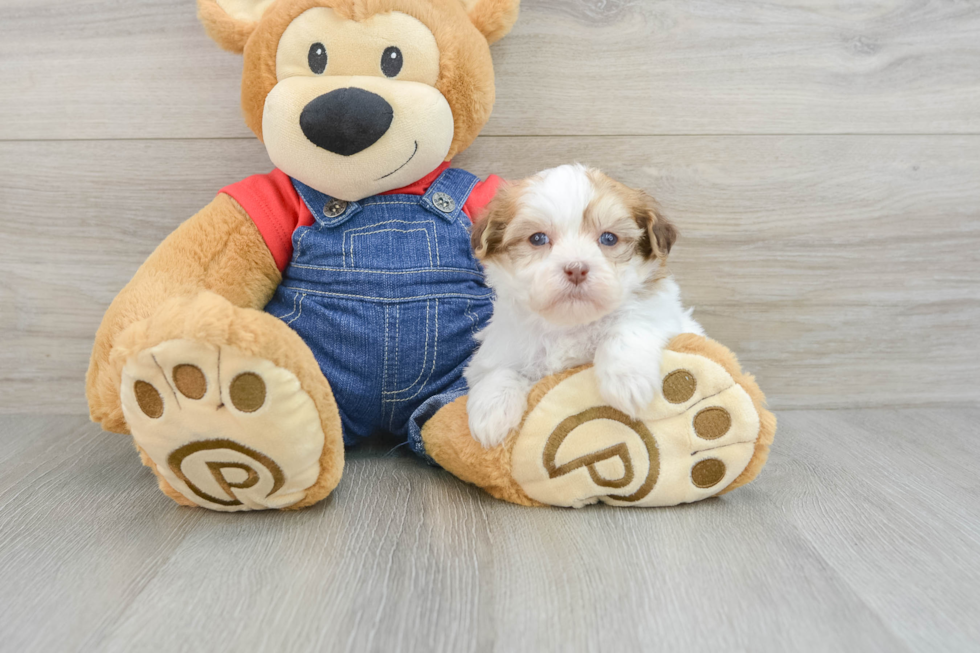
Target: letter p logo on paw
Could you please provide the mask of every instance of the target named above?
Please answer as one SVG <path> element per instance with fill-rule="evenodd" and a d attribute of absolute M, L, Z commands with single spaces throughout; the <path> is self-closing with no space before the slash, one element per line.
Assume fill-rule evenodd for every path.
<path fill-rule="evenodd" d="M 721 492 L 744 470 L 752 455 L 760 426 L 758 415 L 748 394 L 717 364 L 705 357 L 666 351 L 661 371 L 662 392 L 636 420 L 603 403 L 593 369 L 588 367 L 563 379 L 528 411 L 511 453 L 512 476 L 530 498 L 549 505 L 579 507 L 600 501 L 611 505 L 645 507 L 673 505 L 701 500 Z"/>

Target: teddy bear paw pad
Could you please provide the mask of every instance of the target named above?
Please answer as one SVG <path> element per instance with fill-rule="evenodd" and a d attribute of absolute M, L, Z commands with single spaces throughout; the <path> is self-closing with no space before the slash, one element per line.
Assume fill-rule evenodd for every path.
<path fill-rule="evenodd" d="M 296 375 L 264 359 L 246 356 L 234 348 L 214 346 L 187 340 L 171 340 L 141 352 L 129 360 L 123 369 L 122 408 L 137 445 L 151 458 L 159 474 L 187 499 L 200 506 L 221 511 L 235 511 L 283 508 L 298 503 L 319 477 L 324 435 L 315 403 L 301 387 Z"/>
<path fill-rule="evenodd" d="M 516 438 L 512 454 L 512 477 L 531 498 L 549 505 L 579 507 L 600 501 L 617 506 L 666 506 L 697 501 L 716 495 L 730 485 L 751 461 L 760 428 L 759 416 L 749 396 L 719 364 L 700 356 L 669 351 L 665 352 L 661 370 L 662 390 L 651 404 L 635 419 L 604 403 L 600 396 L 593 367 L 585 369 L 564 379 L 529 410 Z"/>

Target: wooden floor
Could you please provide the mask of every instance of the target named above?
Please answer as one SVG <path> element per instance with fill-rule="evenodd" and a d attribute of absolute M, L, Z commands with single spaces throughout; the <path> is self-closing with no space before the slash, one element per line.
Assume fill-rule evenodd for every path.
<path fill-rule="evenodd" d="M 972 651 L 980 646 L 980 409 L 785 411 L 771 464 L 757 482 L 723 498 L 675 509 L 530 509 L 498 502 L 411 457 L 376 450 L 351 454 L 341 486 L 329 500 L 301 513 L 223 514 L 179 507 L 160 493 L 126 438 L 107 434 L 78 417 L 0 417 L 0 651 L 15 651 L 443 651 Z"/>

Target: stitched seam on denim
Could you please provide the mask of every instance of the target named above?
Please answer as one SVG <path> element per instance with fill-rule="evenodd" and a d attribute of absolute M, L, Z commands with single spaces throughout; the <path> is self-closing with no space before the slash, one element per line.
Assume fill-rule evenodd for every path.
<path fill-rule="evenodd" d="M 397 380 L 398 366 L 398 357 L 400 350 L 399 344 L 400 330 L 400 307 L 396 305 L 396 323 L 394 345 L 395 359 L 395 377 Z M 386 401 L 385 396 L 388 392 L 386 387 L 382 389 L 382 420 L 384 416 L 384 406 L 388 403 L 389 414 L 388 425 L 389 430 L 393 430 L 394 417 L 397 404 L 393 402 Z"/>
<path fill-rule="evenodd" d="M 344 231 L 345 235 L 353 232 L 362 231 L 366 229 L 371 229 L 385 225 L 399 223 L 407 226 L 430 225 L 435 229 L 436 223 L 432 220 L 420 220 L 414 221 L 402 219 L 390 219 L 392 220 L 387 220 L 357 227 L 353 227 Z"/>
<path fill-rule="evenodd" d="M 473 191 L 476 185 L 480 182 L 480 178 L 474 178 L 464 196 L 464 200 L 459 209 L 455 217 L 454 222 L 459 221 L 461 226 L 467 227 L 462 223 L 462 218 L 466 215 L 464 209 L 465 209 L 465 205 Z M 471 224 L 472 224 L 472 220 L 467 217 Z"/>
<path fill-rule="evenodd" d="M 275 315 L 276 319 L 284 320 L 289 317 L 290 317 L 296 312 L 297 308 L 297 300 L 299 293 L 294 291 L 290 293 L 292 294 L 293 306 L 291 311 L 287 313 L 280 315 Z"/>
<path fill-rule="evenodd" d="M 351 265 L 353 266 L 353 235 L 362 235 L 352 233 L 368 229 L 370 229 L 384 225 L 397 223 L 411 226 L 415 226 L 421 224 L 432 225 L 433 233 L 435 232 L 435 225 L 434 221 L 428 220 L 414 222 L 406 220 L 397 219 L 393 219 L 362 226 L 348 229 L 343 233 L 342 246 L 342 253 L 344 266 L 347 270 L 347 249 L 348 235 L 351 235 L 351 255 L 352 261 Z M 430 268 L 431 266 L 431 250 L 430 252 Z"/>
<path fill-rule="evenodd" d="M 432 365 L 427 376 L 422 382 L 417 391 L 412 396 L 402 399 L 393 399 L 388 401 L 401 404 L 406 403 L 417 397 L 423 392 L 436 368 L 438 355 L 438 300 L 435 300 L 435 333 L 433 339 L 434 350 Z M 428 334 L 428 302 L 427 305 L 427 316 L 426 331 Z M 426 353 L 428 348 L 428 337 L 426 343 Z M 423 363 L 423 372 L 425 366 Z M 408 388 L 410 390 L 412 386 Z"/>
<path fill-rule="evenodd" d="M 307 227 L 305 231 L 301 235 L 299 240 L 296 245 L 296 250 L 294 256 L 294 260 L 299 258 L 302 254 L 302 249 L 303 241 L 308 233 L 313 230 L 311 227 Z"/>
<path fill-rule="evenodd" d="M 432 267 L 432 245 L 429 239 L 429 231 L 423 228 L 405 230 L 397 229 L 384 229 L 368 232 L 351 234 L 350 240 L 351 244 L 351 264 L 352 268 L 357 269 L 354 257 L 354 238 L 381 233 L 408 233 L 421 232 L 425 234 L 430 268 Z"/>
<path fill-rule="evenodd" d="M 438 269 L 428 268 L 415 268 L 393 271 L 366 269 L 358 270 L 354 271 L 349 269 L 324 266 L 317 266 L 305 264 L 291 264 L 291 267 L 296 268 L 316 270 L 332 272 L 349 272 L 388 275 L 397 275 L 427 273 L 456 272 L 463 273 L 483 279 L 485 275 L 470 269 L 451 267 L 439 267 Z"/>
<path fill-rule="evenodd" d="M 436 267 L 441 268 L 441 263 L 439 249 L 439 236 L 438 232 L 434 229 L 433 234 L 435 242 L 436 260 Z"/>
<path fill-rule="evenodd" d="M 397 316 L 396 323 L 395 337 L 394 341 L 395 345 L 395 360 L 396 380 L 398 371 L 400 371 L 400 326 L 401 308 L 400 304 L 395 306 Z M 396 405 L 393 403 L 391 407 L 389 426 L 390 429 L 393 423 Z M 427 355 L 427 344 L 426 346 L 426 357 Z"/>
<path fill-rule="evenodd" d="M 383 395 L 403 394 L 412 390 L 418 383 L 425 371 L 428 361 L 429 327 L 429 308 L 430 302 L 426 301 L 426 321 L 424 330 L 426 335 L 423 361 L 417 377 L 413 382 L 403 389 L 392 391 L 383 391 Z M 400 345 L 400 314 L 396 324 L 396 330 L 395 341 L 397 345 Z M 396 368 L 398 364 L 398 358 L 400 351 L 400 346 L 396 346 L 395 354 L 396 356 Z M 399 401 L 395 399 L 389 399 L 388 402 Z"/>
<path fill-rule="evenodd" d="M 465 171 L 454 169 L 447 169 L 430 187 L 423 197 L 422 205 L 440 210 L 433 205 L 431 198 L 437 193 L 443 192 L 451 196 L 456 204 L 456 208 L 446 216 L 452 215 L 450 224 L 457 221 L 464 212 L 465 204 L 480 179 Z M 462 188 L 457 183 L 455 178 L 462 175 L 450 171 L 455 170 L 469 178 L 470 186 L 458 196 L 455 191 Z M 461 197 L 461 201 L 456 200 Z"/>
<path fill-rule="evenodd" d="M 405 205 L 418 206 L 419 202 L 387 201 L 381 201 L 379 202 L 361 202 L 360 206 L 372 206 L 391 205 L 395 205 L 400 204 Z"/>
<path fill-rule="evenodd" d="M 429 373 L 419 387 L 415 394 L 407 398 L 399 401 L 405 403 L 417 397 L 422 393 L 435 371 L 438 358 L 438 339 L 439 328 L 438 315 L 439 304 L 438 300 L 435 300 L 435 333 L 433 337 L 433 361 Z M 428 333 L 428 318 L 427 320 L 426 330 Z"/>
<path fill-rule="evenodd" d="M 492 293 L 487 293 L 482 295 L 478 295 L 459 293 L 444 293 L 407 297 L 389 298 L 338 293 L 334 293 L 309 289 L 283 286 L 282 287 L 300 292 L 330 297 L 334 297 L 367 300 L 391 303 L 397 303 L 409 301 L 417 301 L 433 299 L 450 298 L 475 299 L 483 299 L 492 297 Z"/>
<path fill-rule="evenodd" d="M 395 307 L 396 320 L 394 341 L 395 345 L 394 353 L 395 359 L 394 369 L 396 370 L 396 378 L 401 369 L 400 366 L 400 328 L 401 306 L 397 305 Z M 424 358 L 423 363 L 427 358 L 427 346 L 426 344 Z"/>
<path fill-rule="evenodd" d="M 389 348 L 389 306 L 384 306 L 385 334 L 384 339 L 385 341 L 383 363 L 383 371 L 382 394 L 383 397 L 387 387 Z M 384 420 L 384 402 L 382 397 L 382 412 L 381 419 Z"/>
<path fill-rule="evenodd" d="M 299 311 L 297 315 L 290 320 L 284 323 L 287 325 L 290 325 L 296 321 L 302 316 L 303 306 L 303 302 L 306 296 L 306 293 L 301 293 L 299 300 Z"/>

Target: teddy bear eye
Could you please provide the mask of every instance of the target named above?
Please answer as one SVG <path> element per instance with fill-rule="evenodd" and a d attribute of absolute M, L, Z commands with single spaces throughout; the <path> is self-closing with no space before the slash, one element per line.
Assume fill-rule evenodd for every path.
<path fill-rule="evenodd" d="M 322 43 L 317 42 L 311 45 L 308 54 L 308 64 L 311 71 L 318 75 L 323 73 L 326 67 L 328 58 L 326 50 Z"/>
<path fill-rule="evenodd" d="M 606 246 L 610 247 L 615 245 L 618 241 L 618 236 L 610 232 L 605 232 L 600 235 L 599 240 L 600 244 Z"/>
<path fill-rule="evenodd" d="M 381 67 L 382 71 L 386 77 L 392 78 L 398 75 L 403 66 L 403 58 L 401 50 L 393 45 L 385 49 L 381 59 Z"/>
<path fill-rule="evenodd" d="M 530 236 L 529 240 L 531 244 L 538 247 L 543 246 L 549 243 L 549 239 L 547 235 L 541 231 Z"/>

